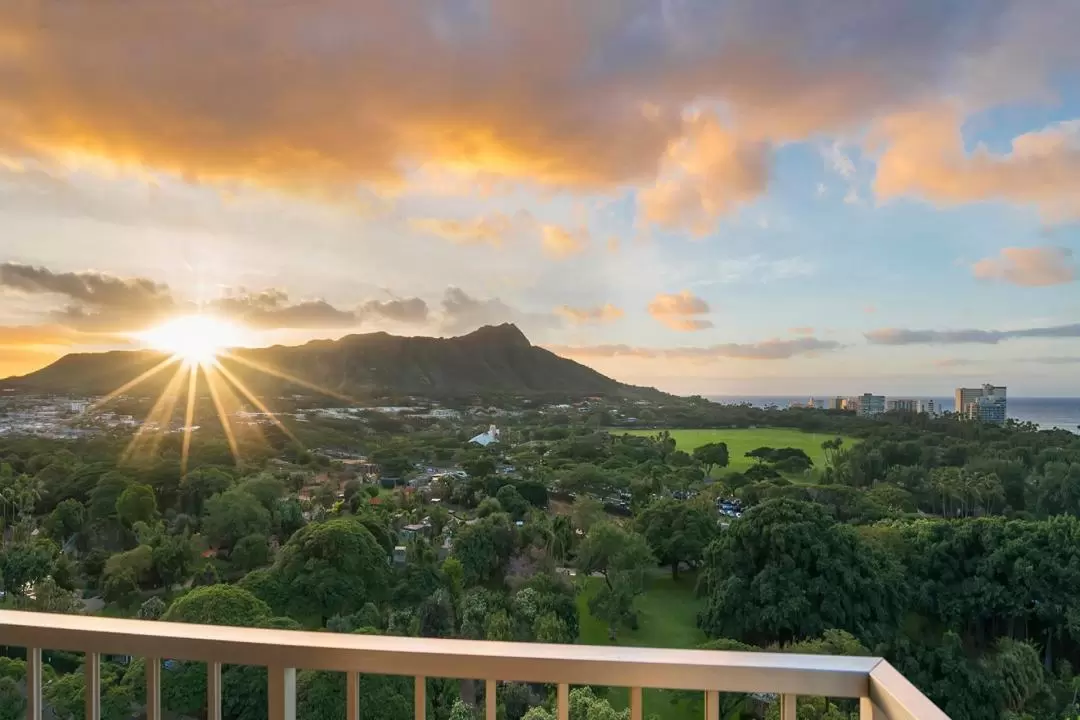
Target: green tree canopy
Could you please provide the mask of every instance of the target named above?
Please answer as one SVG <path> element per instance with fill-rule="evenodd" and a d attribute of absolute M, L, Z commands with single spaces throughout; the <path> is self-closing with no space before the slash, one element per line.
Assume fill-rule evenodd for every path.
<path fill-rule="evenodd" d="M 134 484 L 125 488 L 116 501 L 116 512 L 119 519 L 125 526 L 130 528 L 137 522 L 151 523 L 158 517 L 157 503 L 153 489 L 149 485 Z"/>
<path fill-rule="evenodd" d="M 389 584 L 389 572 L 386 554 L 364 524 L 354 518 L 346 517 L 308 525 L 293 535 L 283 548 L 271 572 L 279 586 L 294 589 L 303 588 L 303 592 L 289 592 L 284 609 L 289 615 L 299 618 L 318 617 L 320 626 L 332 615 L 346 615 L 356 612 L 370 600 L 382 598 Z"/>
<path fill-rule="evenodd" d="M 861 638 L 876 637 L 883 626 L 895 627 L 900 605 L 898 600 L 899 578 L 888 571 L 873 547 L 862 541 L 850 527 L 835 523 L 819 505 L 785 499 L 768 501 L 752 509 L 738 522 L 734 523 L 708 548 L 702 580 L 707 604 L 699 619 L 703 629 L 713 636 L 751 639 L 755 644 L 786 643 L 819 635 L 829 628 L 846 629 Z"/>
<path fill-rule="evenodd" d="M 643 535 L 658 561 L 671 567 L 673 578 L 677 578 L 680 562 L 694 567 L 702 561 L 705 549 L 716 535 L 717 527 L 716 513 L 700 503 L 664 498 L 649 505 L 636 519 L 637 530 Z"/>
<path fill-rule="evenodd" d="M 271 528 L 271 515 L 255 496 L 238 488 L 213 496 L 206 504 L 202 531 L 215 547 L 227 549 L 232 548 L 239 539 L 245 536 L 255 534 L 268 535 Z"/>

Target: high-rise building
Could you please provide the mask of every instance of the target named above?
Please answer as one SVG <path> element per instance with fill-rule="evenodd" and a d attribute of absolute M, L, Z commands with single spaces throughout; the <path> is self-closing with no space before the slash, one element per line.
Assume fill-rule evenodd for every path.
<path fill-rule="evenodd" d="M 891 412 L 907 412 L 916 413 L 920 412 L 920 401 L 916 399 L 906 398 L 890 398 L 886 400 L 886 411 Z"/>
<path fill-rule="evenodd" d="M 1003 424 L 1007 417 L 1007 394 L 1005 386 L 995 386 L 991 384 L 985 384 L 980 388 L 957 388 L 955 392 L 955 412 L 959 415 L 968 419 L 989 423 Z"/>
<path fill-rule="evenodd" d="M 879 415 L 885 412 L 885 396 L 865 393 L 857 398 L 857 414 L 866 417 Z"/>
<path fill-rule="evenodd" d="M 936 402 L 932 399 L 918 400 L 918 412 L 933 416 L 938 414 L 940 410 L 937 406 Z"/>
<path fill-rule="evenodd" d="M 845 398 L 837 396 L 831 399 L 828 405 L 828 409 L 835 410 L 845 410 Z"/>

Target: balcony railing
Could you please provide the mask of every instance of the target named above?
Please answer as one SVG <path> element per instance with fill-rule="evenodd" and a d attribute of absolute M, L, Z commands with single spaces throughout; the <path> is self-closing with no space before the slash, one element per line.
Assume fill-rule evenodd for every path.
<path fill-rule="evenodd" d="M 721 692 L 779 694 L 782 720 L 795 720 L 797 696 L 819 696 L 858 699 L 860 720 L 947 720 L 947 716 L 884 660 L 880 658 L 498 642 L 359 635 L 211 626 L 0 610 L 0 644 L 27 648 L 27 720 L 42 719 L 42 649 L 85 652 L 86 720 L 100 720 L 101 658 L 104 654 L 146 657 L 146 720 L 159 720 L 162 659 L 201 661 L 208 665 L 207 704 L 210 720 L 221 720 L 222 664 L 267 666 L 269 720 L 296 720 L 296 669 L 339 671 L 347 674 L 347 720 L 359 720 L 359 677 L 362 673 L 414 676 L 415 719 L 424 720 L 426 677 L 485 679 L 485 720 L 496 720 L 495 683 L 505 681 L 551 684 L 557 686 L 557 719 L 568 720 L 570 685 L 620 686 L 630 688 L 630 720 L 642 720 L 642 688 L 696 690 L 705 693 L 705 720 L 719 720 Z"/>

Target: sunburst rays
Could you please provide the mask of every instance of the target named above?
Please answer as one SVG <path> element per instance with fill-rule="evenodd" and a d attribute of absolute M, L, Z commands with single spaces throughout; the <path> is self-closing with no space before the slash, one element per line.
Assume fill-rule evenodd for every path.
<path fill-rule="evenodd" d="M 186 475 L 189 469 L 194 434 L 197 429 L 197 407 L 200 389 L 204 386 L 229 446 L 230 453 L 237 464 L 241 462 L 241 446 L 238 433 L 242 426 L 234 418 L 246 403 L 266 416 L 273 425 L 297 444 L 302 444 L 295 434 L 240 377 L 222 363 L 224 359 L 234 361 L 248 369 L 318 393 L 353 403 L 352 398 L 307 381 L 273 367 L 223 350 L 217 356 L 194 358 L 179 352 L 166 358 L 94 403 L 87 412 L 96 412 L 173 366 L 178 365 L 124 451 L 120 459 L 125 462 L 139 461 L 156 455 L 166 434 L 173 432 L 172 424 L 180 399 L 184 395 L 183 426 L 174 432 L 182 432 L 180 465 L 182 474 Z M 255 425 L 258 436 L 264 443 L 267 439 L 259 427 Z"/>

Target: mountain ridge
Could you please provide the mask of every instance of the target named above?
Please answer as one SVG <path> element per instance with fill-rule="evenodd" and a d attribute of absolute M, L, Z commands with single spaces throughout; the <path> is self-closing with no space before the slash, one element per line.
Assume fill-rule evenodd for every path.
<path fill-rule="evenodd" d="M 348 335 L 336 340 L 312 340 L 302 345 L 231 349 L 218 362 L 258 393 L 268 393 L 318 387 L 327 395 L 359 396 L 381 394 L 422 395 L 434 397 L 490 394 L 660 397 L 660 391 L 623 384 L 579 363 L 532 344 L 515 324 L 487 325 L 456 337 L 397 336 L 382 332 Z M 168 358 L 167 354 L 149 350 L 119 350 L 100 353 L 72 353 L 28 375 L 0 380 L 0 388 L 18 391 L 103 396 Z M 165 370 L 131 390 L 132 395 L 153 395 L 161 392 L 174 371 Z M 283 374 L 304 381 L 299 383 L 257 371 L 243 361 L 273 368 Z"/>

